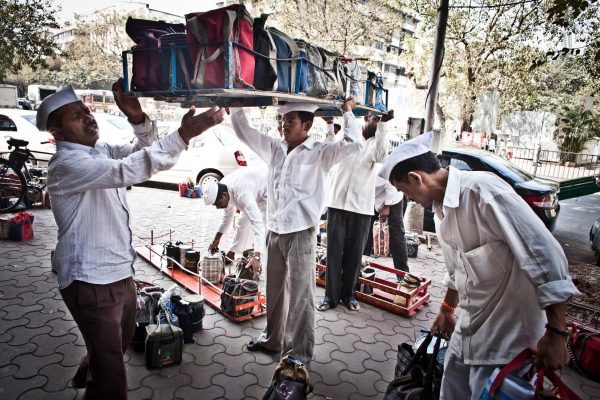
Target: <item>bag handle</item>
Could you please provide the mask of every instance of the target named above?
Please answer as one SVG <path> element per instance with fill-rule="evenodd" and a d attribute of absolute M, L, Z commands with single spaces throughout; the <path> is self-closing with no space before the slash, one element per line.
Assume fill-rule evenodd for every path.
<path fill-rule="evenodd" d="M 537 374 L 536 386 L 535 389 L 536 395 L 540 393 L 543 389 L 544 377 L 547 377 L 549 381 L 553 384 L 561 400 L 581 400 L 579 396 L 570 389 L 562 380 L 559 375 L 552 371 L 546 371 L 543 367 Z"/>
<path fill-rule="evenodd" d="M 491 385 L 489 390 L 489 394 L 492 395 L 501 385 L 506 377 L 516 370 L 521 366 L 527 361 L 535 356 L 535 352 L 530 348 L 526 348 L 505 366 L 502 368 Z"/>
<path fill-rule="evenodd" d="M 433 338 L 433 334 L 429 333 L 419 347 L 413 358 L 408 365 L 402 372 L 401 375 L 407 375 L 416 365 L 419 361 L 426 353 L 427 349 Z"/>
<path fill-rule="evenodd" d="M 441 336 L 437 336 L 436 341 L 434 345 L 434 350 L 429 363 L 425 378 L 422 398 L 429 398 L 433 392 L 433 377 L 435 364 L 437 363 L 437 357 L 438 357 L 441 344 Z"/>

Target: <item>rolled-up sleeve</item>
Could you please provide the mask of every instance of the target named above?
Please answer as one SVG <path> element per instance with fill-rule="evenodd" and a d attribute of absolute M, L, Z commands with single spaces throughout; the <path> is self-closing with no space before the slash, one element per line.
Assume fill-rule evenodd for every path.
<path fill-rule="evenodd" d="M 335 164 L 354 152 L 359 151 L 364 148 L 364 140 L 362 140 L 362 132 L 361 128 L 352 112 L 349 111 L 343 114 L 344 122 L 344 134 L 341 140 L 330 142 L 326 142 L 326 146 L 323 147 L 323 156 L 322 160 L 327 170 L 328 169 Z"/>
<path fill-rule="evenodd" d="M 487 221 L 490 231 L 503 232 L 499 240 L 504 240 L 511 249 L 516 263 L 536 288 L 540 308 L 544 309 L 550 305 L 564 303 L 572 297 L 580 294 L 568 273 L 568 263 L 565 255 L 559 244 L 539 218 L 530 208 L 528 204 L 514 192 L 508 192 L 497 195 L 488 200 L 482 214 L 488 217 Z"/>
<path fill-rule="evenodd" d="M 155 122 L 150 120 L 146 115 L 145 120 L 140 124 L 131 124 L 135 135 L 136 139 L 133 143 L 122 145 L 112 145 L 110 146 L 113 158 L 117 159 L 121 159 L 145 147 L 152 145 L 158 138 L 158 130 Z"/>

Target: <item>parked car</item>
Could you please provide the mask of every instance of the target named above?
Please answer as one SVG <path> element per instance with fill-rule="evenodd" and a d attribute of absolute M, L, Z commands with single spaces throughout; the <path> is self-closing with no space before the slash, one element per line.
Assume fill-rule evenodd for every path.
<path fill-rule="evenodd" d="M 188 177 L 204 188 L 209 181 L 219 182 L 224 176 L 243 166 L 264 164 L 257 155 L 239 140 L 231 127 L 226 124 L 221 124 L 210 129 L 191 140 L 187 151 L 183 152 L 176 165 L 169 170 L 160 172 L 152 177 L 153 181 L 176 183 L 184 181 Z M 165 135 L 176 130 L 180 126 L 179 122 L 171 124 L 163 124 L 158 127 L 159 135 Z"/>
<path fill-rule="evenodd" d="M 443 167 L 450 165 L 458 169 L 466 171 L 486 171 L 494 173 L 507 182 L 521 196 L 544 223 L 551 232 L 554 228 L 560 211 L 560 205 L 558 199 L 559 183 L 549 180 L 535 177 L 494 154 L 486 151 L 470 148 L 451 148 L 444 151 L 438 156 Z"/>
<path fill-rule="evenodd" d="M 590 237 L 590 245 L 596 256 L 596 264 L 600 267 L 600 217 L 592 226 L 589 233 Z"/>
<path fill-rule="evenodd" d="M 51 158 L 55 151 L 54 138 L 47 132 L 40 132 L 36 126 L 36 115 L 37 111 L 32 111 L 16 109 L 0 109 L 0 153 L 9 151 L 6 141 L 8 137 L 12 137 L 28 141 L 28 147 L 34 154 L 37 160 L 43 162 L 47 162 Z M 132 142 L 135 138 L 132 127 L 125 118 L 103 113 L 93 113 L 99 127 L 100 133 L 100 140 L 112 144 L 124 144 Z"/>

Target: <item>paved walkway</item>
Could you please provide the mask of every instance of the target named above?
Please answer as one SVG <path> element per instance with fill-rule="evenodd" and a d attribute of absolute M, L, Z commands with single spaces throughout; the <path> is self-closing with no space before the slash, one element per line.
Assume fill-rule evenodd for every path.
<path fill-rule="evenodd" d="M 84 343 L 56 288 L 56 275 L 50 272 L 49 253 L 55 247 L 56 227 L 50 210 L 35 210 L 35 238 L 27 242 L 0 241 L 0 399 L 81 399 L 83 391 L 70 388 L 68 383 L 85 351 Z M 358 312 L 351 312 L 342 307 L 323 313 L 317 312 L 315 357 L 311 367 L 311 381 L 314 385 L 313 399 L 381 399 L 388 383 L 393 377 L 397 345 L 420 336 L 420 329 L 429 327 L 439 307 L 443 290 L 439 283 L 444 271 L 443 256 L 436 244 L 431 251 L 420 245 L 418 258 L 408 260 L 413 272 L 429 276 L 433 279 L 431 303 L 410 320 L 364 304 Z M 246 353 L 244 345 L 262 330 L 266 322 L 264 317 L 242 323 L 233 323 L 206 306 L 207 314 L 203 322 L 205 329 L 195 334 L 196 343 L 184 345 L 183 362 L 180 366 L 150 371 L 145 368 L 143 354 L 129 350 L 126 357 L 130 399 L 242 399 L 261 398 L 269 384 L 278 359 L 261 353 Z M 219 223 L 219 212 L 213 208 L 206 208 L 200 200 L 179 198 L 175 192 L 136 187 L 128 193 L 134 232 L 143 238 L 149 236 L 150 229 L 155 229 L 157 236 L 172 226 L 176 231 L 175 238 L 186 240 L 194 239 L 205 250 Z M 564 379 L 583 399 L 600 398 L 600 385 L 584 379 L 565 368 L 562 373 Z M 157 270 L 138 260 L 135 265 L 137 278 L 167 287 L 173 284 Z M 223 249 L 231 242 L 231 233 L 223 239 Z M 316 292 L 319 299 L 324 293 L 320 287 Z M 390 265 L 390 259 L 383 259 L 384 264 Z"/>

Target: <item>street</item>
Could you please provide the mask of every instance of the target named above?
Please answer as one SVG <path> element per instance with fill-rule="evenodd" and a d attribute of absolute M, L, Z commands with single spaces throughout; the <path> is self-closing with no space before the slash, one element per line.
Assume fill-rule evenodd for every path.
<path fill-rule="evenodd" d="M 570 264 L 581 263 L 587 263 L 594 264 L 596 260 L 594 253 L 591 251 L 589 243 L 589 232 L 592 225 L 600 216 L 600 193 L 594 194 L 562 201 L 560 202 L 561 208 L 560 214 L 553 234 L 563 248 Z"/>

